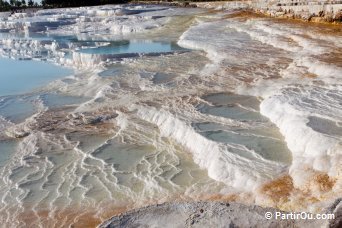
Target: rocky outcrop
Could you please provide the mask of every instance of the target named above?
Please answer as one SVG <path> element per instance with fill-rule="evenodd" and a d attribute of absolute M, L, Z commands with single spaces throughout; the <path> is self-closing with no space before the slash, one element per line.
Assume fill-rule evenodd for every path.
<path fill-rule="evenodd" d="M 202 202 L 180 203 L 167 203 L 141 208 L 113 217 L 99 226 L 101 228 L 124 227 L 212 227 L 297 227 L 340 227 L 341 223 L 341 218 L 342 208 L 341 200 L 337 200 L 325 213 L 335 213 L 335 219 L 331 220 L 297 219 L 285 219 L 275 218 L 276 213 L 289 213 L 279 211 L 273 208 L 265 208 L 257 206 L 249 206 L 237 203 L 229 202 Z M 269 219 L 265 218 L 270 215 Z"/>
<path fill-rule="evenodd" d="M 274 17 L 290 18 L 297 19 L 302 19 L 307 21 L 322 22 L 342 22 L 342 1 L 318 0 L 275 0 L 271 1 L 265 0 L 251 0 L 247 1 L 239 1 L 217 2 L 207 2 L 195 3 L 199 7 L 205 8 L 226 9 L 249 9 L 259 13 Z"/>
<path fill-rule="evenodd" d="M 342 22 L 342 1 L 316 0 L 307 1 L 301 0 L 286 0 L 270 1 L 260 0 L 252 2 L 252 7 L 257 11 L 266 14 L 270 16 L 290 18 L 296 18 L 303 19 L 309 21 Z"/>
<path fill-rule="evenodd" d="M 329 222 L 328 228 L 338 228 L 342 227 L 342 198 L 339 198 L 332 204 L 330 208 L 327 209 L 327 211 L 334 214 L 335 216 L 335 218 Z"/>

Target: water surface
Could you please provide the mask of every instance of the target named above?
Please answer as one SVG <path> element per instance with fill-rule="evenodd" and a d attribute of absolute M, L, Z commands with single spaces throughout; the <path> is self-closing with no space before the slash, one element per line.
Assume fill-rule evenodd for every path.
<path fill-rule="evenodd" d="M 114 54 L 147 53 L 160 53 L 177 51 L 182 50 L 187 50 L 183 48 L 182 48 L 175 43 L 171 42 L 164 42 L 150 41 L 138 40 L 128 41 L 123 40 L 123 41 L 112 42 L 108 45 L 95 48 L 86 48 L 79 51 L 83 53 L 94 54 Z"/>
<path fill-rule="evenodd" d="M 71 74 L 72 70 L 48 63 L 30 60 L 17 60 L 2 58 L 0 58 L 0 96 L 9 95 L 20 94 L 32 91 L 33 89 L 44 85 L 56 79 L 64 77 Z"/>

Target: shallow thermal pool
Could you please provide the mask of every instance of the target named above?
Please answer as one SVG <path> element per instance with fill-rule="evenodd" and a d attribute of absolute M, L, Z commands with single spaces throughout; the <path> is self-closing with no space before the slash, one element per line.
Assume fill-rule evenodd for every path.
<path fill-rule="evenodd" d="M 183 51 L 188 49 L 182 48 L 174 42 L 162 42 L 146 40 L 133 40 L 131 41 L 127 40 L 122 41 L 111 42 L 107 45 L 99 47 L 89 48 L 85 48 L 78 51 L 82 53 L 93 54 L 123 54 L 142 53 L 140 54 L 147 53 L 161 53 L 177 51 Z"/>
<path fill-rule="evenodd" d="M 18 94 L 26 93 L 31 91 L 36 88 L 43 86 L 52 81 L 72 74 L 73 71 L 70 69 L 58 66 L 51 63 L 42 62 L 30 60 L 17 60 L 4 58 L 0 58 L 0 96 Z"/>

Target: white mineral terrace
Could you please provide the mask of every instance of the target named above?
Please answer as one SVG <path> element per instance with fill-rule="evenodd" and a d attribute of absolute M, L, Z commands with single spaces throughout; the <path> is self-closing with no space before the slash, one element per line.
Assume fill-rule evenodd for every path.
<path fill-rule="evenodd" d="M 268 14 L 272 16 L 280 16 L 284 15 L 284 12 L 290 12 L 296 16 L 301 17 L 305 19 L 311 16 L 322 16 L 322 14 L 328 15 L 332 18 L 341 18 L 342 12 L 342 1 L 318 0 L 313 1 L 293 0 L 279 0 L 275 1 L 259 0 L 248 0 L 244 1 L 240 1 L 218 2 L 205 2 L 195 3 L 197 6 L 206 8 L 227 9 L 242 9 L 247 8 L 263 12 Z"/>
<path fill-rule="evenodd" d="M 241 1 L 225 3 L 197 3 L 225 10 L 211 10 L 199 8 L 185 8 L 156 5 L 118 5 L 42 10 L 27 14 L 1 14 L 0 27 L 0 80 L 6 80 L 12 86 L 29 84 L 44 69 L 36 66 L 46 64 L 48 71 L 42 75 L 46 79 L 56 72 L 56 77 L 27 91 L 0 96 L 0 224 L 6 227 L 80 227 L 95 226 L 118 213 L 158 203 L 175 202 L 138 210 L 142 223 L 152 226 L 160 223 L 158 211 L 170 224 L 207 226 L 212 221 L 244 226 L 251 220 L 250 226 L 261 224 L 264 220 L 258 220 L 268 206 L 270 210 L 299 211 L 315 213 L 341 208 L 342 184 L 342 37 L 340 24 L 319 24 L 263 17 L 237 10 L 250 7 L 281 15 L 285 7 L 303 15 L 320 13 L 323 18 L 335 17 L 336 21 L 341 5 L 338 1 L 327 4 L 277 1 Z M 127 217 L 132 227 L 140 222 L 133 212 L 112 219 L 113 224 L 123 225 Z M 217 203 L 195 203 L 201 200 L 238 201 L 233 206 Z M 22 80 L 4 76 L 14 68 L 20 72 Z M 301 225 L 301 221 L 285 221 L 278 224 Z M 305 224 L 328 225 L 329 221 L 315 222 Z M 72 69 L 62 72 L 63 65 Z M 183 204 L 176 201 L 191 201 Z M 239 215 L 250 215 L 247 219 Z"/>

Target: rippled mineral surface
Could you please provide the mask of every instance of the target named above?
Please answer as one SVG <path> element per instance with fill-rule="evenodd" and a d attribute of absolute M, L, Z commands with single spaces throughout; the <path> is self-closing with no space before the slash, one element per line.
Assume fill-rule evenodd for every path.
<path fill-rule="evenodd" d="M 7 227 L 74 227 L 96 226 L 113 215 L 147 205 L 172 201 L 219 200 L 266 206 L 288 211 L 318 212 L 342 195 L 342 35 L 341 25 L 319 25 L 259 17 L 240 12 L 141 5 L 106 6 L 43 10 L 33 13 L 0 16 L 0 222 Z"/>

